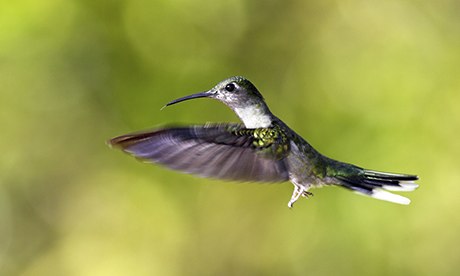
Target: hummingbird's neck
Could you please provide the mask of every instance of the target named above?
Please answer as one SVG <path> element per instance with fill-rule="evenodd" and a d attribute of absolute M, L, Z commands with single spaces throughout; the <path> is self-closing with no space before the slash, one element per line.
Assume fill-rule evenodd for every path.
<path fill-rule="evenodd" d="M 273 118 L 274 117 L 266 105 L 258 103 L 256 104 L 246 105 L 232 108 L 233 110 L 242 121 L 246 128 L 252 128 L 250 129 L 259 128 L 265 128 L 271 126 Z"/>

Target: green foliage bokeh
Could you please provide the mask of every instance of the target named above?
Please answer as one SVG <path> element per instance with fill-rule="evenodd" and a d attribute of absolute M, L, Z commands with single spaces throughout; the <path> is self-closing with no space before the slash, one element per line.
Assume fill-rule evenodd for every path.
<path fill-rule="evenodd" d="M 300 1 L 210 1 L 164 0 L 98 1 L 81 0 L 11 1 L 1 0 L 0 8 L 0 123 L 2 127 L 0 165 L 0 275 L 452 275 L 460 270 L 459 230 L 460 154 L 460 20 L 457 1 Z M 417 174 L 421 177 L 419 190 L 406 195 L 413 200 L 410 206 L 401 206 L 355 195 L 339 188 L 317 189 L 313 198 L 299 201 L 291 211 L 286 205 L 292 191 L 292 184 L 240 184 L 200 178 L 141 163 L 106 146 L 105 141 L 110 137 L 163 124 L 186 124 L 238 120 L 229 110 L 216 101 L 201 99 L 160 110 L 165 103 L 175 98 L 208 89 L 221 80 L 234 75 L 244 75 L 254 82 L 263 94 L 271 110 L 325 155 L 372 169 Z"/>

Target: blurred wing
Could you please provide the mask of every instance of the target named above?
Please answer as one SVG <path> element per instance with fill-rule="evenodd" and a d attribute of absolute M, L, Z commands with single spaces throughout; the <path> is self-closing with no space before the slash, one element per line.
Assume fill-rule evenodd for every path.
<path fill-rule="evenodd" d="M 284 156 L 272 155 L 267 147 L 261 148 L 256 145 L 253 130 L 245 129 L 240 124 L 220 124 L 216 125 L 197 126 L 159 129 L 155 131 L 135 134 L 129 134 L 114 138 L 109 143 L 138 158 L 162 164 L 173 169 L 201 176 L 232 180 L 273 182 L 284 181 L 288 180 L 288 173 Z"/>

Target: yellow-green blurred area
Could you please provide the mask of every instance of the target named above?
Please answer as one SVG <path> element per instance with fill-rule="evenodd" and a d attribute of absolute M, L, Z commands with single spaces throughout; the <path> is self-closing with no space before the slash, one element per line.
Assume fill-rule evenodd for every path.
<path fill-rule="evenodd" d="M 362 0 L 296 1 L 221 1 L 153 0 L 109 1 L 80 0 L 0 1 L 0 275 L 452 275 L 460 271 L 460 5 L 458 1 L 366 1 Z M 260 89 L 272 111 L 325 155 L 371 169 L 420 175 L 420 189 L 406 195 L 412 199 L 411 205 L 403 206 L 356 195 L 336 186 L 313 190 L 314 198 L 299 200 L 292 210 L 286 208 L 293 189 L 292 184 L 243 184 L 199 178 L 140 162 L 104 144 L 107 139 L 121 134 L 167 124 L 199 124 L 209 122 L 237 121 L 236 116 L 220 102 L 205 99 L 195 100 L 159 110 L 169 100 L 211 88 L 219 81 L 234 75 L 245 75 Z"/>

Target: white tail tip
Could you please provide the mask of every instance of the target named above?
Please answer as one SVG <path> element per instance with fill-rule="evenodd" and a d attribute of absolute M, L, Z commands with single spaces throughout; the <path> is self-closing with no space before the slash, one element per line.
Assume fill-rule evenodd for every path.
<path fill-rule="evenodd" d="M 414 191 L 419 185 L 412 182 L 405 182 L 401 181 L 399 184 L 399 186 L 385 185 L 382 188 L 389 191 L 398 191 L 407 192 Z"/>
<path fill-rule="evenodd" d="M 410 204 L 411 201 L 408 198 L 395 194 L 382 190 L 378 189 L 374 189 L 371 195 L 370 196 L 377 199 L 391 202 L 401 204 L 406 205 Z"/>

